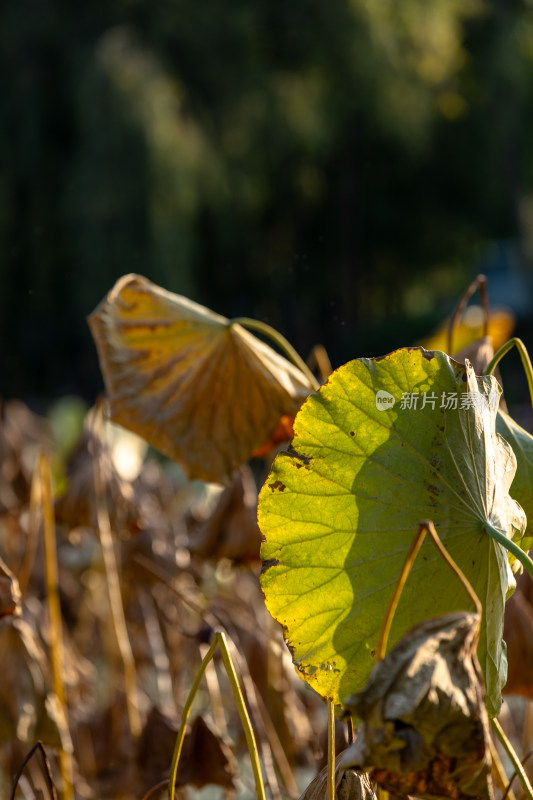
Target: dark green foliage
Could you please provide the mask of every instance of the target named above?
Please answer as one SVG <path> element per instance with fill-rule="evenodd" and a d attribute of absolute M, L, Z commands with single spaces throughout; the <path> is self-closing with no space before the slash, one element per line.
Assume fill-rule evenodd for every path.
<path fill-rule="evenodd" d="M 169 289 L 192 296 L 230 316 L 247 313 L 281 328 L 300 349 L 322 340 L 335 362 L 354 355 L 354 344 L 368 324 L 380 323 L 389 313 L 434 312 L 465 282 L 464 271 L 474 271 L 477 251 L 486 239 L 518 236 L 519 211 L 530 184 L 531 32 L 525 3 L 475 2 L 406 0 L 401 6 L 363 2 L 234 2 L 230 6 L 217 0 L 196 4 L 180 0 L 69 4 L 56 0 L 45 3 L 7 3 L 0 20 L 3 91 L 0 100 L 0 325 L 2 390 L 8 394 L 74 389 L 92 395 L 99 376 L 83 319 L 117 277 L 129 271 L 141 272 Z"/>

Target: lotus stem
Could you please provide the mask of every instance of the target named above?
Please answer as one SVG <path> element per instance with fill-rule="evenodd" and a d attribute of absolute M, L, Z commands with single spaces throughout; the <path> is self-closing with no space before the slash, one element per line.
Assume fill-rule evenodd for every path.
<path fill-rule="evenodd" d="M 500 347 L 493 357 L 486 369 L 485 374 L 490 376 L 499 362 L 514 346 L 518 349 L 522 362 L 526 376 L 532 404 L 533 406 L 533 367 L 526 347 L 521 339 L 513 337 Z"/>
<path fill-rule="evenodd" d="M 327 800 L 335 800 L 335 723 L 334 704 L 332 698 L 327 698 L 328 718 L 328 762 L 327 785 Z"/>
<path fill-rule="evenodd" d="M 266 800 L 257 747 L 253 730 L 229 650 L 225 634 L 221 632 L 216 632 L 210 646 L 197 672 L 183 709 L 172 760 L 169 779 L 168 796 L 169 800 L 175 800 L 175 784 L 181 752 L 185 735 L 186 726 L 193 702 L 207 667 L 217 647 L 220 647 L 222 658 L 232 689 L 234 697 L 244 730 L 250 756 L 258 800 Z"/>
<path fill-rule="evenodd" d="M 472 601 L 477 613 L 481 618 L 482 606 L 469 581 L 449 554 L 439 537 L 432 521 L 424 521 L 419 524 L 419 528 L 406 557 L 384 617 L 375 657 L 376 663 L 386 656 L 388 640 L 393 619 L 407 578 L 426 535 L 429 534 L 439 553 L 459 580 Z"/>
<path fill-rule="evenodd" d="M 309 368 L 295 349 L 285 337 L 274 328 L 266 323 L 246 317 L 241 317 L 231 320 L 231 324 L 239 324 L 245 328 L 259 332 L 272 341 L 282 350 L 290 361 L 304 374 L 308 381 L 312 391 L 317 391 L 319 388 L 319 383 Z"/>
<path fill-rule="evenodd" d="M 447 335 L 447 341 L 448 353 L 452 355 L 453 334 L 457 320 L 464 310 L 469 300 L 478 288 L 479 290 L 481 302 L 484 314 L 483 335 L 487 337 L 488 333 L 489 313 L 487 292 L 486 288 L 487 280 L 485 275 L 481 274 L 474 279 L 461 296 L 448 322 Z"/>
<path fill-rule="evenodd" d="M 523 767 L 512 745 L 503 730 L 497 719 L 494 718 L 490 720 L 491 726 L 495 734 L 511 762 L 524 791 L 529 800 L 533 800 L 533 788 Z"/>

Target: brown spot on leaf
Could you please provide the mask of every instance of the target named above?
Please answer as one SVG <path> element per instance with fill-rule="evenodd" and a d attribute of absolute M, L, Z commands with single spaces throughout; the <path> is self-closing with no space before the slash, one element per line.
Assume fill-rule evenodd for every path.
<path fill-rule="evenodd" d="M 275 558 L 270 558 L 272 559 L 267 559 L 263 560 L 261 570 L 261 574 L 263 574 L 271 567 L 276 566 L 280 564 L 279 560 Z"/>
<path fill-rule="evenodd" d="M 416 347 L 414 348 L 408 348 L 411 350 L 415 349 L 420 350 L 421 353 L 423 357 L 430 361 L 434 358 L 436 354 L 435 351 L 431 350 L 426 350 L 425 348 L 421 347 Z"/>
<path fill-rule="evenodd" d="M 309 466 L 310 463 L 313 457 L 298 453 L 293 447 L 290 443 L 285 454 L 289 455 L 292 458 L 298 460 L 302 462 L 302 464 L 296 466 L 303 466 L 301 465 Z"/>
<path fill-rule="evenodd" d="M 277 491 L 282 492 L 286 489 L 286 486 L 280 480 L 276 480 L 275 482 L 268 484 L 272 491 L 273 492 Z"/>

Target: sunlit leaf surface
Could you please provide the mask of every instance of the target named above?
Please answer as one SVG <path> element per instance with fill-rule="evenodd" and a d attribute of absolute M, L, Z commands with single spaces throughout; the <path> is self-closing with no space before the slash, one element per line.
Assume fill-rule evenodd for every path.
<path fill-rule="evenodd" d="M 421 520 L 432 519 L 445 546 L 470 580 L 484 607 L 478 654 L 486 683 L 488 711 L 497 714 L 506 673 L 505 647 L 502 643 L 504 600 L 514 586 L 507 551 L 488 534 L 492 528 L 520 542 L 526 523 L 523 509 L 508 495 L 517 465 L 511 447 L 494 431 L 500 388 L 493 377 L 476 378 L 470 365 L 461 365 L 440 352 L 411 348 L 399 350 L 379 359 L 357 359 L 338 369 L 318 392 L 310 396 L 295 419 L 292 451 L 279 454 L 259 498 L 259 524 L 264 536 L 262 585 L 270 612 L 282 623 L 299 672 L 318 692 L 339 702 L 362 688 L 369 676 L 383 616 L 406 554 Z M 448 568 L 428 541 L 424 545 L 405 586 L 389 638 L 391 648 L 411 626 L 427 618 L 469 608 L 469 600 L 450 575 Z"/>
<path fill-rule="evenodd" d="M 90 317 L 89 322 L 96 343 L 110 403 L 112 420 L 144 437 L 150 444 L 181 463 L 190 477 L 229 483 L 233 471 L 270 437 L 283 415 L 293 415 L 310 391 L 308 380 L 297 368 L 241 326 L 185 298 L 166 291 L 140 276 L 128 275 L 122 278 Z"/>

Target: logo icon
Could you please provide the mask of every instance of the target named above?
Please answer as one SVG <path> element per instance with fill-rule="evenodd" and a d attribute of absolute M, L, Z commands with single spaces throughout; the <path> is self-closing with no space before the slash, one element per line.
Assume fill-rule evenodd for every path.
<path fill-rule="evenodd" d="M 376 393 L 376 397 L 375 401 L 377 410 L 381 411 L 385 411 L 391 409 L 395 403 L 395 399 L 393 395 L 388 392 L 384 390 L 380 390 Z"/>

